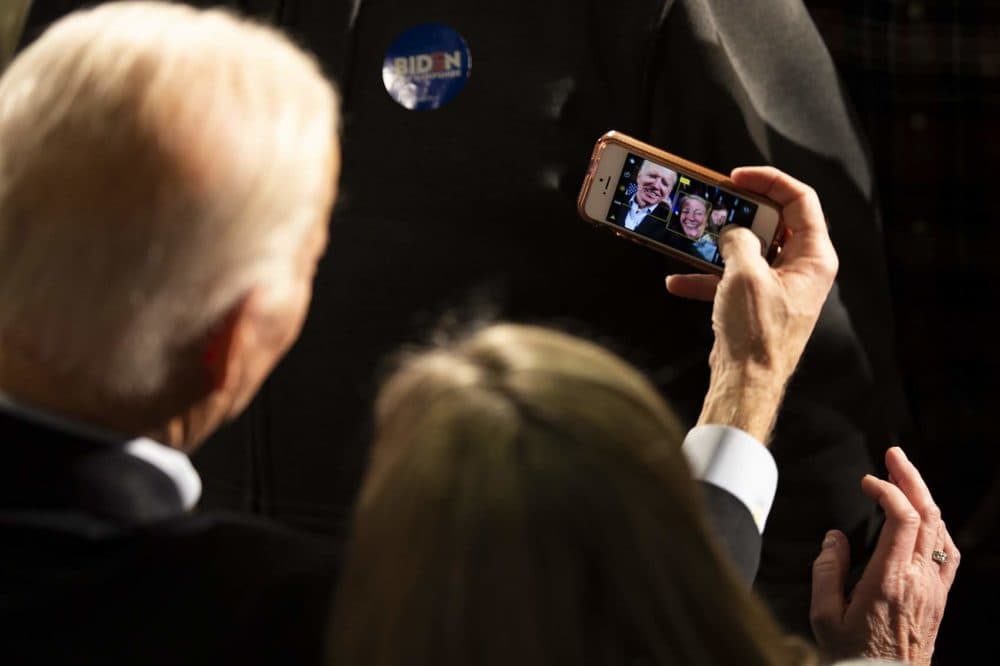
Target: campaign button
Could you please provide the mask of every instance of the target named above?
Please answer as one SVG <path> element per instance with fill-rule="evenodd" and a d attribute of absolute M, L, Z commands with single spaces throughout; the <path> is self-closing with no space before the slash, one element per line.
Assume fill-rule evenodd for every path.
<path fill-rule="evenodd" d="M 471 54 L 465 41 L 459 33 L 445 25 L 437 23 L 425 23 L 407 30 L 397 37 L 389 48 L 384 58 L 382 72 L 384 85 L 391 98 L 408 110 L 435 110 L 453 100 L 465 86 L 471 73 Z"/>

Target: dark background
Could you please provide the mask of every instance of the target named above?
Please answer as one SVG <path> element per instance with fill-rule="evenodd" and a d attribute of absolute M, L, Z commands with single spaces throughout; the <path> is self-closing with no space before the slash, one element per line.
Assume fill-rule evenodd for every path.
<path fill-rule="evenodd" d="M 996 309 L 1000 264 L 997 260 L 1000 218 L 996 181 L 1000 158 L 1000 2 L 970 0 L 935 2 L 808 0 L 807 5 L 830 50 L 871 148 L 883 213 L 886 256 L 896 328 L 896 348 L 910 413 L 910 425 L 900 441 L 926 477 L 963 556 L 937 646 L 937 662 L 954 664 L 973 657 L 991 662 L 987 649 L 997 625 L 996 595 L 1000 590 L 1000 490 L 996 417 L 998 364 Z"/>

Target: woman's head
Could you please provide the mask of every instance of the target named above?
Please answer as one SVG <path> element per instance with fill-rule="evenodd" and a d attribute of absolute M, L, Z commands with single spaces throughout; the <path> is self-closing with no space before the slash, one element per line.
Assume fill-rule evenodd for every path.
<path fill-rule="evenodd" d="M 719 202 L 712 209 L 710 215 L 709 230 L 717 234 L 721 229 L 729 221 L 729 210 L 725 203 Z"/>
<path fill-rule="evenodd" d="M 695 240 L 699 238 L 704 234 L 708 218 L 708 205 L 706 201 L 698 196 L 690 195 L 686 195 L 679 201 L 679 222 L 684 234 L 688 237 Z"/>
<path fill-rule="evenodd" d="M 356 512 L 354 533 L 338 598 L 332 646 L 337 664 L 609 664 L 722 663 L 728 654 L 734 663 L 775 663 L 759 645 L 778 632 L 718 557 L 703 522 L 697 491 L 680 452 L 683 431 L 671 411 L 639 373 L 613 355 L 584 341 L 540 328 L 502 325 L 490 327 L 457 344 L 410 357 L 382 389 L 376 409 L 376 441 Z M 751 630 L 731 625 L 748 622 Z"/>

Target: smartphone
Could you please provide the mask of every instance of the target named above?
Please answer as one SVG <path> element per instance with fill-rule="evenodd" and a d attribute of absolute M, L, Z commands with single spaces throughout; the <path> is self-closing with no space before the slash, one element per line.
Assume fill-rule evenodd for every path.
<path fill-rule="evenodd" d="M 748 228 L 761 239 L 762 255 L 771 262 L 776 257 L 784 233 L 778 205 L 762 197 L 739 190 L 726 176 L 612 130 L 597 140 L 578 200 L 578 211 L 585 220 L 614 233 L 686 262 L 704 271 L 721 274 L 724 266 L 718 247 L 718 234 L 723 227 L 734 224 Z"/>

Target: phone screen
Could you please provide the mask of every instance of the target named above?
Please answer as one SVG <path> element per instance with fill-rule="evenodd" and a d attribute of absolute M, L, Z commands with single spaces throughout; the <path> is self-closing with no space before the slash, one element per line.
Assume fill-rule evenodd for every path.
<path fill-rule="evenodd" d="M 723 264 L 718 248 L 718 233 L 725 225 L 736 224 L 750 228 L 757 213 L 758 205 L 716 185 L 706 183 L 692 176 L 631 153 L 627 153 L 609 210 L 607 221 L 695 257 L 719 266 Z"/>

